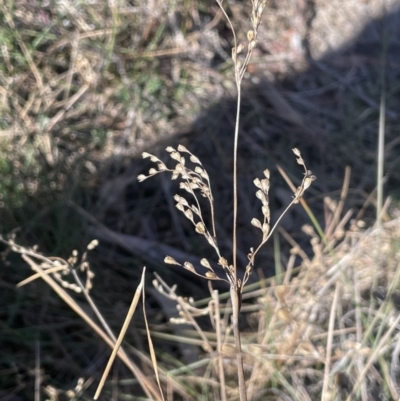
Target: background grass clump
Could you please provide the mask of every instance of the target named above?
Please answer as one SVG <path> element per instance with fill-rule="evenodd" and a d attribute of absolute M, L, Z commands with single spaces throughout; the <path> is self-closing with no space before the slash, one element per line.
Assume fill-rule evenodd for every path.
<path fill-rule="evenodd" d="M 178 260 L 196 260 L 209 256 L 207 245 L 194 233 L 187 221 L 181 219 L 173 204 L 174 184 L 161 178 L 138 185 L 136 177 L 149 169 L 138 156 L 146 149 L 162 158 L 162 148 L 181 143 L 202 160 L 212 180 L 221 250 L 231 250 L 232 211 L 232 143 L 236 95 L 231 58 L 232 34 L 216 3 L 205 1 L 100 2 L 0 1 L 0 228 L 2 236 L 46 255 L 71 260 L 74 248 L 82 255 L 93 238 L 98 238 L 101 244 L 89 253 L 94 286 L 90 293 L 113 331 L 119 331 L 143 265 L 159 273 L 168 285 L 179 284 L 175 293 L 200 300 L 209 296 L 206 283 L 177 268 L 166 268 L 162 259 L 172 252 Z M 393 0 L 384 12 L 379 1 L 317 1 L 309 2 L 270 2 L 266 7 L 254 54 L 244 79 L 238 165 L 239 175 L 239 260 L 245 266 L 249 247 L 257 243 L 258 233 L 248 223 L 259 211 L 252 180 L 269 167 L 273 185 L 270 194 L 272 218 L 276 220 L 293 194 L 276 169 L 279 164 L 298 186 L 298 167 L 289 150 L 297 146 L 318 177 L 306 199 L 326 236 L 324 243 L 317 228 L 303 227 L 311 221 L 301 207 L 292 210 L 282 223 L 280 231 L 261 253 L 251 285 L 244 296 L 243 317 L 245 369 L 253 399 L 320 399 L 322 391 L 328 399 L 345 399 L 361 377 L 360 399 L 365 400 L 365 393 L 383 392 L 381 399 L 397 399 L 397 332 L 395 328 L 399 239 L 398 235 L 400 123 L 399 114 L 399 12 Z M 23 399 L 34 399 L 35 357 L 40 353 L 40 391 L 50 398 L 55 391 L 73 398 L 72 390 L 83 391 L 82 400 L 94 393 L 89 383 L 97 378 L 109 354 L 106 344 L 39 279 L 17 290 L 14 285 L 32 274 L 20 257 L 5 247 L 0 270 L 1 361 L 1 396 L 12 394 Z M 149 273 L 146 308 L 160 365 L 173 376 L 170 399 L 198 399 L 200 393 L 214 399 L 220 394 L 212 363 L 191 326 L 171 326 L 166 322 L 177 314 L 174 301 L 168 302 L 151 288 Z M 385 193 L 392 197 L 383 214 L 385 225 L 380 229 L 369 229 L 375 221 L 376 160 L 382 75 L 386 82 Z M 144 337 L 140 310 L 126 338 L 127 349 L 145 374 L 153 374 Z M 140 385 L 119 361 L 103 399 L 128 397 L 138 393 Z M 251 3 L 230 1 L 225 7 L 237 30 L 239 41 L 245 40 L 251 13 Z M 227 398 L 235 399 L 235 371 L 227 350 Z M 209 320 L 202 316 L 198 321 L 211 342 L 216 339 Z M 277 268 L 286 272 L 282 277 L 265 281 Z M 84 377 L 84 387 L 76 389 L 79 377 Z M 76 294 L 79 303 L 86 302 L 82 294 Z M 362 373 L 371 356 L 374 362 Z"/>

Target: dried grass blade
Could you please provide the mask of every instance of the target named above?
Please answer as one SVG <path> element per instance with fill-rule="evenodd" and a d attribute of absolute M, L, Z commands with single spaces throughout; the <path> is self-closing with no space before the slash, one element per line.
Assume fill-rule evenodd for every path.
<path fill-rule="evenodd" d="M 38 273 L 36 273 L 16 284 L 16 287 L 19 288 L 41 277 L 42 276 Z M 60 271 L 65 270 L 65 266 L 55 266 L 57 267 L 50 268 L 45 270 L 44 273 L 48 275 Z"/>
<path fill-rule="evenodd" d="M 382 224 L 383 189 L 384 179 L 385 146 L 385 136 L 386 114 L 386 67 L 388 47 L 388 29 L 385 23 L 383 39 L 383 46 L 381 58 L 381 65 L 380 74 L 381 88 L 380 107 L 379 120 L 378 143 L 377 179 L 377 208 L 376 213 L 377 225 L 379 228 Z"/>
<path fill-rule="evenodd" d="M 144 282 L 145 272 L 146 268 L 144 266 L 143 270 L 141 280 L 137 288 L 123 325 L 119 335 L 113 349 L 110 357 L 99 384 L 94 397 L 94 400 L 97 400 L 100 394 L 112 365 L 114 361 L 120 346 L 125 335 L 133 315 L 135 311 L 140 297 L 142 289 L 144 286 Z"/>
<path fill-rule="evenodd" d="M 79 316 L 112 348 L 114 347 L 114 343 L 106 334 L 82 309 L 68 293 L 50 276 L 33 260 L 27 255 L 22 254 L 21 256 L 29 265 L 33 271 L 37 272 L 40 276 L 60 297 L 75 313 Z M 120 349 L 117 354 L 120 358 L 133 374 L 137 378 L 141 385 L 143 390 L 149 398 L 153 397 L 157 400 L 162 401 L 158 394 L 153 384 L 140 370 L 128 357 L 124 351 Z"/>
<path fill-rule="evenodd" d="M 351 167 L 350 166 L 346 166 L 345 171 L 345 175 L 340 196 L 340 200 L 337 206 L 332 220 L 326 230 L 326 236 L 329 240 L 330 238 L 334 232 L 335 228 L 338 226 L 340 215 L 342 212 L 346 198 L 347 198 L 350 180 L 351 171 Z"/>
<path fill-rule="evenodd" d="M 336 283 L 334 296 L 329 320 L 328 335 L 326 350 L 326 357 L 325 366 L 323 387 L 321 399 L 324 400 L 328 391 L 329 385 L 329 374 L 331 359 L 333 339 L 333 335 L 334 327 L 336 312 L 336 307 L 338 302 L 339 296 L 340 283 L 337 281 Z"/>
<path fill-rule="evenodd" d="M 156 357 L 154 349 L 148 324 L 145 307 L 145 295 L 144 286 L 142 286 L 142 298 L 143 312 L 144 320 L 146 328 L 146 332 L 149 346 L 150 354 L 153 366 L 156 378 L 160 393 L 163 401 L 165 401 L 164 395 L 162 390 L 158 372 L 158 366 Z M 143 270 L 142 281 L 144 276 L 144 271 Z"/>

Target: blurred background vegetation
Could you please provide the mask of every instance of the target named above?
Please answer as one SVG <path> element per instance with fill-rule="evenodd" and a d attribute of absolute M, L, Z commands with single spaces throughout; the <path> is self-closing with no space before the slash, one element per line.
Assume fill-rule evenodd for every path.
<path fill-rule="evenodd" d="M 136 177 L 150 167 L 139 155 L 146 149 L 163 157 L 166 145 L 184 144 L 201 159 L 208 171 L 214 189 L 219 235 L 223 250 L 231 248 L 232 200 L 232 143 L 236 93 L 230 56 L 233 36 L 216 3 L 210 0 L 139 1 L 105 0 L 76 1 L 0 0 L 0 229 L 4 238 L 12 232 L 19 244 L 37 247 L 43 254 L 68 258 L 75 248 L 82 253 L 93 237 L 101 243 L 89 256 L 95 276 L 92 294 L 111 326 L 120 327 L 144 263 L 171 284 L 177 283 L 183 295 L 201 297 L 207 294 L 206 284 L 163 264 L 166 251 L 181 252 L 194 258 L 210 255 L 206 244 L 176 212 L 171 198 L 177 189 L 165 176 L 138 184 Z M 271 203 L 277 217 L 292 195 L 275 167 L 280 164 L 295 183 L 301 182 L 301 173 L 290 150 L 296 146 L 318 179 L 307 198 L 322 227 L 328 206 L 323 197 L 338 201 L 347 165 L 351 168 L 350 190 L 345 206 L 367 222 L 373 221 L 376 178 L 377 135 L 382 81 L 386 82 L 385 194 L 393 196 L 392 205 L 398 205 L 400 194 L 400 16 L 395 0 L 386 2 L 386 10 L 378 0 L 302 0 L 270 1 L 267 6 L 257 48 L 245 79 L 239 150 L 240 200 L 239 230 L 242 261 L 250 248 L 257 243 L 257 233 L 248 222 L 260 213 L 252 182 L 266 167 L 272 171 Z M 107 350 L 43 282 L 36 281 L 17 291 L 14 285 L 31 274 L 24 262 L 4 249 L 0 273 L 0 321 L 1 325 L 0 396 L 15 392 L 13 400 L 32 399 L 34 342 L 40 336 L 43 356 L 43 384 L 66 390 L 75 386 L 77 377 L 96 373 L 107 357 Z M 253 281 L 273 274 L 277 259 L 288 259 L 286 240 L 277 236 L 259 257 L 259 270 Z M 310 254 L 311 248 L 300 229 L 309 219 L 299 207 L 290 213 L 281 226 Z M 244 39 L 249 26 L 250 3 L 231 0 L 225 4 L 239 34 L 239 41 Z M 158 298 L 148 293 L 149 319 L 157 330 L 167 320 Z M 160 359 L 178 367 L 179 349 L 159 341 Z M 127 342 L 143 348 L 140 330 L 131 329 Z M 132 393 L 134 384 L 128 382 L 126 393 Z M 135 328 L 142 328 L 140 313 Z"/>

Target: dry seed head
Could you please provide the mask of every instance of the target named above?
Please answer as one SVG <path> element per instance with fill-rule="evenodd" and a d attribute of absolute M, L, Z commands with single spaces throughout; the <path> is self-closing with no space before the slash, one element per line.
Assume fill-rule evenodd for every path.
<path fill-rule="evenodd" d="M 211 246 L 216 247 L 216 242 L 212 236 L 206 233 L 205 236 L 208 242 Z"/>
<path fill-rule="evenodd" d="M 207 172 L 204 170 L 203 170 L 201 174 L 201 178 L 202 177 L 208 180 L 209 177 Z"/>
<path fill-rule="evenodd" d="M 166 171 L 167 169 L 166 165 L 162 162 L 159 162 L 157 166 L 159 171 Z"/>
<path fill-rule="evenodd" d="M 211 279 L 218 279 L 218 277 L 215 273 L 211 271 L 207 271 L 205 274 L 206 278 Z"/>
<path fill-rule="evenodd" d="M 185 269 L 195 273 L 196 272 L 194 267 L 192 263 L 188 262 L 184 262 L 184 265 L 183 266 Z"/>
<path fill-rule="evenodd" d="M 149 175 L 153 175 L 157 173 L 157 170 L 153 168 L 152 167 L 149 171 Z"/>
<path fill-rule="evenodd" d="M 255 178 L 253 182 L 256 187 L 260 189 L 261 189 L 261 182 L 259 178 Z"/>
<path fill-rule="evenodd" d="M 153 156 L 147 152 L 143 152 L 142 155 L 143 158 L 148 158 Z"/>
<path fill-rule="evenodd" d="M 211 270 L 213 270 L 210 264 L 207 259 L 203 258 L 202 258 L 200 262 L 201 265 Z"/>
<path fill-rule="evenodd" d="M 97 239 L 92 240 L 89 244 L 88 243 L 87 250 L 92 250 L 96 247 L 98 246 L 99 242 Z"/>
<path fill-rule="evenodd" d="M 249 44 L 249 50 L 253 50 L 257 43 L 257 42 L 256 40 L 252 40 Z"/>
<path fill-rule="evenodd" d="M 260 221 L 256 218 L 254 218 L 251 220 L 251 224 L 256 227 L 260 229 L 262 229 L 262 225 Z"/>
<path fill-rule="evenodd" d="M 137 178 L 139 182 L 143 182 L 144 180 L 148 178 L 148 177 L 142 174 L 140 174 Z"/>
<path fill-rule="evenodd" d="M 237 48 L 237 49 L 236 53 L 239 54 L 240 54 L 243 49 L 244 46 L 241 44 L 239 44 Z"/>
<path fill-rule="evenodd" d="M 181 203 L 177 203 L 176 206 L 177 209 L 183 212 L 184 212 L 184 207 Z"/>
<path fill-rule="evenodd" d="M 182 177 L 181 178 L 185 180 L 189 180 L 191 177 L 190 178 L 190 173 L 186 172 L 186 170 L 185 170 L 181 173 Z"/>
<path fill-rule="evenodd" d="M 197 166 L 196 166 L 194 171 L 200 175 L 202 175 L 203 171 L 204 171 L 201 167 Z"/>
<path fill-rule="evenodd" d="M 261 181 L 261 187 L 262 191 L 266 194 L 268 194 L 270 187 L 270 181 L 268 179 L 264 179 L 262 180 Z"/>
<path fill-rule="evenodd" d="M 271 170 L 267 169 L 265 171 L 264 169 L 264 173 L 263 171 L 265 177 L 269 180 L 270 178 L 270 171 Z"/>
<path fill-rule="evenodd" d="M 231 265 L 229 265 L 228 268 L 229 272 L 233 275 L 234 275 L 234 267 Z M 241 282 L 239 278 L 238 280 L 238 287 L 240 283 Z"/>
<path fill-rule="evenodd" d="M 265 6 L 267 2 L 266 0 L 262 0 L 258 5 L 257 9 L 257 13 L 261 16 L 262 12 L 263 13 Z"/>
<path fill-rule="evenodd" d="M 201 164 L 200 160 L 196 157 L 197 156 L 192 155 L 190 156 L 190 160 L 192 163 Z"/>
<path fill-rule="evenodd" d="M 173 151 L 170 155 L 171 158 L 179 162 L 181 161 L 181 156 L 179 152 L 175 151 Z"/>
<path fill-rule="evenodd" d="M 224 267 L 228 267 L 228 263 L 226 259 L 224 257 L 220 257 L 218 261 L 218 264 Z"/>
<path fill-rule="evenodd" d="M 311 225 L 307 224 L 306 224 L 301 227 L 302 231 L 307 235 L 314 238 L 318 236 L 316 234 L 314 230 L 314 229 Z"/>
<path fill-rule="evenodd" d="M 177 194 L 174 195 L 174 200 L 178 203 L 179 203 L 185 206 L 189 206 L 188 203 L 185 198 L 182 197 Z"/>
<path fill-rule="evenodd" d="M 254 28 L 257 29 L 258 26 L 260 22 L 259 17 L 259 16 L 254 13 L 253 15 L 252 22 Z"/>
<path fill-rule="evenodd" d="M 305 168 L 305 165 L 304 160 L 300 157 L 296 159 L 296 160 L 298 164 L 304 166 Z"/>
<path fill-rule="evenodd" d="M 176 165 L 174 170 L 178 173 L 181 174 L 183 174 L 185 170 L 184 171 L 184 166 L 180 163 Z"/>
<path fill-rule="evenodd" d="M 312 182 L 316 180 L 316 176 L 312 175 L 305 177 L 304 183 L 303 190 L 305 190 L 309 188 Z"/>
<path fill-rule="evenodd" d="M 192 221 L 193 221 L 193 214 L 191 210 L 190 209 L 186 209 L 184 213 L 187 218 Z"/>
<path fill-rule="evenodd" d="M 164 293 L 164 290 L 160 283 L 159 283 L 157 279 L 153 279 L 152 282 L 153 286 L 157 289 L 158 292 L 163 293 Z"/>
<path fill-rule="evenodd" d="M 268 236 L 270 228 L 270 225 L 268 223 L 264 223 L 262 227 L 263 235 L 263 236 L 264 241 Z"/>
<path fill-rule="evenodd" d="M 195 227 L 195 231 L 200 234 L 205 234 L 206 230 L 204 224 L 202 222 L 198 222 Z"/>
<path fill-rule="evenodd" d="M 191 207 L 192 211 L 197 215 L 199 216 L 201 215 L 199 210 L 196 206 L 192 204 Z"/>
<path fill-rule="evenodd" d="M 201 189 L 201 194 L 204 198 L 205 197 L 209 198 L 210 196 L 210 191 L 208 187 L 204 185 Z"/>
<path fill-rule="evenodd" d="M 253 30 L 249 30 L 247 33 L 247 38 L 249 42 L 252 42 L 255 38 L 255 34 Z"/>
<path fill-rule="evenodd" d="M 181 266 L 181 264 L 177 262 L 174 258 L 170 256 L 166 256 L 164 259 L 164 263 L 168 264 L 172 264 Z"/>
<path fill-rule="evenodd" d="M 182 145 L 178 145 L 178 151 L 183 152 L 189 153 L 189 152 L 186 147 L 185 147 Z"/>
<path fill-rule="evenodd" d="M 170 153 L 175 151 L 175 149 L 173 147 L 169 146 L 166 148 L 166 151 Z"/>
<path fill-rule="evenodd" d="M 264 206 L 267 206 L 269 203 L 265 195 L 262 191 L 261 192 L 260 190 L 256 192 L 256 197 L 260 199 Z"/>
<path fill-rule="evenodd" d="M 301 157 L 301 154 L 298 148 L 293 148 L 292 150 L 294 154 L 298 157 Z"/>
<path fill-rule="evenodd" d="M 191 185 L 189 183 L 185 182 L 181 182 L 179 185 L 180 189 L 183 189 L 190 193 L 192 193 L 193 192 L 191 188 Z"/>

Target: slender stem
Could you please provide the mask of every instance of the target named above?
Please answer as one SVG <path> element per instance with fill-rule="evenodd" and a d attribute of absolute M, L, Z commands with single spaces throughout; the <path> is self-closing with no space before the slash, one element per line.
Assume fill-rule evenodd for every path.
<path fill-rule="evenodd" d="M 246 386 L 244 375 L 243 362 L 241 350 L 241 340 L 239 326 L 239 298 L 238 291 L 236 286 L 232 285 L 230 291 L 230 295 L 232 303 L 232 320 L 233 330 L 235 341 L 236 354 L 238 375 L 238 380 L 240 401 L 247 401 Z"/>
<path fill-rule="evenodd" d="M 386 69 L 386 60 L 388 44 L 388 30 L 385 26 L 382 42 L 381 69 L 381 88 L 380 111 L 379 120 L 378 143 L 377 189 L 377 226 L 381 228 L 382 222 L 383 191 L 384 160 L 385 129 L 386 105 L 386 79 L 385 75 Z"/>
<path fill-rule="evenodd" d="M 218 365 L 220 385 L 220 391 L 221 401 L 227 401 L 226 393 L 226 389 L 224 369 L 223 363 L 222 350 L 222 342 L 221 323 L 220 314 L 219 299 L 218 290 L 213 290 L 212 297 L 214 302 L 215 314 L 215 323 L 217 339 L 217 343 Z"/>
<path fill-rule="evenodd" d="M 272 228 L 270 230 L 267 237 L 260 242 L 260 243 L 254 252 L 253 252 L 251 260 L 249 263 L 250 264 L 254 264 L 254 259 L 258 252 L 262 247 L 269 239 L 274 232 L 276 228 L 282 219 L 294 203 L 294 198 L 279 217 Z"/>
<path fill-rule="evenodd" d="M 233 199 L 234 203 L 233 212 L 233 258 L 234 276 L 237 280 L 237 209 L 238 205 L 237 174 L 237 158 L 239 127 L 240 114 L 241 98 L 241 89 L 240 82 L 237 82 L 238 95 L 237 96 L 237 107 L 236 118 L 234 139 L 233 172 Z"/>

